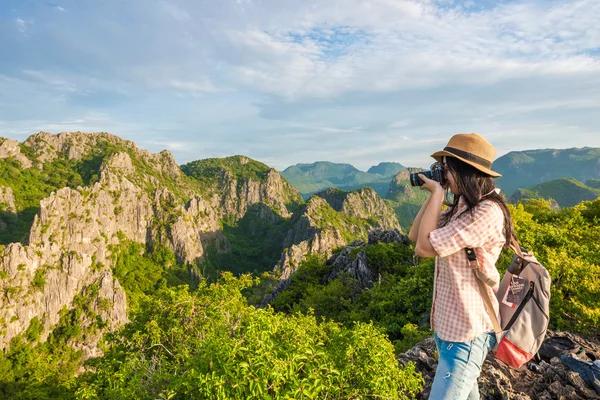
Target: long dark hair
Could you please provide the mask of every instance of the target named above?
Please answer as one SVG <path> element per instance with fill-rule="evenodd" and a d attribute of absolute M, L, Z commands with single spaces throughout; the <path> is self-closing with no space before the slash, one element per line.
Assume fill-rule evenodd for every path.
<path fill-rule="evenodd" d="M 453 201 L 449 206 L 449 212 L 444 214 L 442 221 L 443 225 L 447 224 L 454 213 L 458 204 L 460 198 L 463 197 L 466 204 L 467 208 L 464 212 L 473 213 L 473 209 L 483 200 L 489 200 L 497 203 L 500 207 L 504 215 L 504 227 L 503 232 L 506 238 L 505 247 L 508 247 L 511 243 L 511 239 L 514 233 L 511 216 L 503 196 L 498 193 L 494 190 L 496 187 L 493 178 L 470 165 L 454 157 L 446 157 L 446 162 L 448 173 L 453 173 L 461 195 L 455 195 Z"/>

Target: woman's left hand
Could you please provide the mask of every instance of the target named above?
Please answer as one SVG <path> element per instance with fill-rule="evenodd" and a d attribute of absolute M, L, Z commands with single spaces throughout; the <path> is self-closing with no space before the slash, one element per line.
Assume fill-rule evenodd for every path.
<path fill-rule="evenodd" d="M 421 187 L 421 190 L 426 190 L 432 193 L 439 192 L 443 193 L 444 190 L 440 183 L 434 180 L 428 178 L 422 174 L 417 175 L 424 181 L 424 183 Z"/>

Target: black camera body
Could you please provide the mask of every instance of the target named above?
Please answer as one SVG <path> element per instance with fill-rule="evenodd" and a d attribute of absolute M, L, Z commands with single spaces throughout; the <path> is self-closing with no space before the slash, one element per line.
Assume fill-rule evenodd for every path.
<path fill-rule="evenodd" d="M 442 185 L 446 182 L 444 168 L 443 163 L 437 162 L 431 165 L 430 170 L 421 172 L 415 173 L 410 174 L 410 182 L 412 186 L 422 186 L 425 182 L 417 175 L 422 174 L 428 178 L 438 182 Z"/>

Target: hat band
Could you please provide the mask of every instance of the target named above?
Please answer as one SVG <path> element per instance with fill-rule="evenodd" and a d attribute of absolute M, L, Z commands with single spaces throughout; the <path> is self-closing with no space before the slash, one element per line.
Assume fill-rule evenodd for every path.
<path fill-rule="evenodd" d="M 461 150 L 450 147 L 445 147 L 444 150 L 451 153 L 468 160 L 476 163 L 486 168 L 491 169 L 492 165 L 492 162 L 488 160 L 471 153 Z"/>

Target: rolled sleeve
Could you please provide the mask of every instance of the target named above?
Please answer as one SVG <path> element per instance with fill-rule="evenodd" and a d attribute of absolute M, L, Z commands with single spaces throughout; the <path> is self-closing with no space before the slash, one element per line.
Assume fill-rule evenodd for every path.
<path fill-rule="evenodd" d="M 489 240 L 492 235 L 497 235 L 498 229 L 503 230 L 504 216 L 499 206 L 495 203 L 491 201 L 485 201 L 474 207 L 473 214 L 466 212 L 454 220 L 449 222 L 444 226 L 435 230 L 430 232 L 429 239 L 432 246 L 439 257 L 446 257 L 459 251 L 465 248 L 475 248 L 480 247 Z"/>

